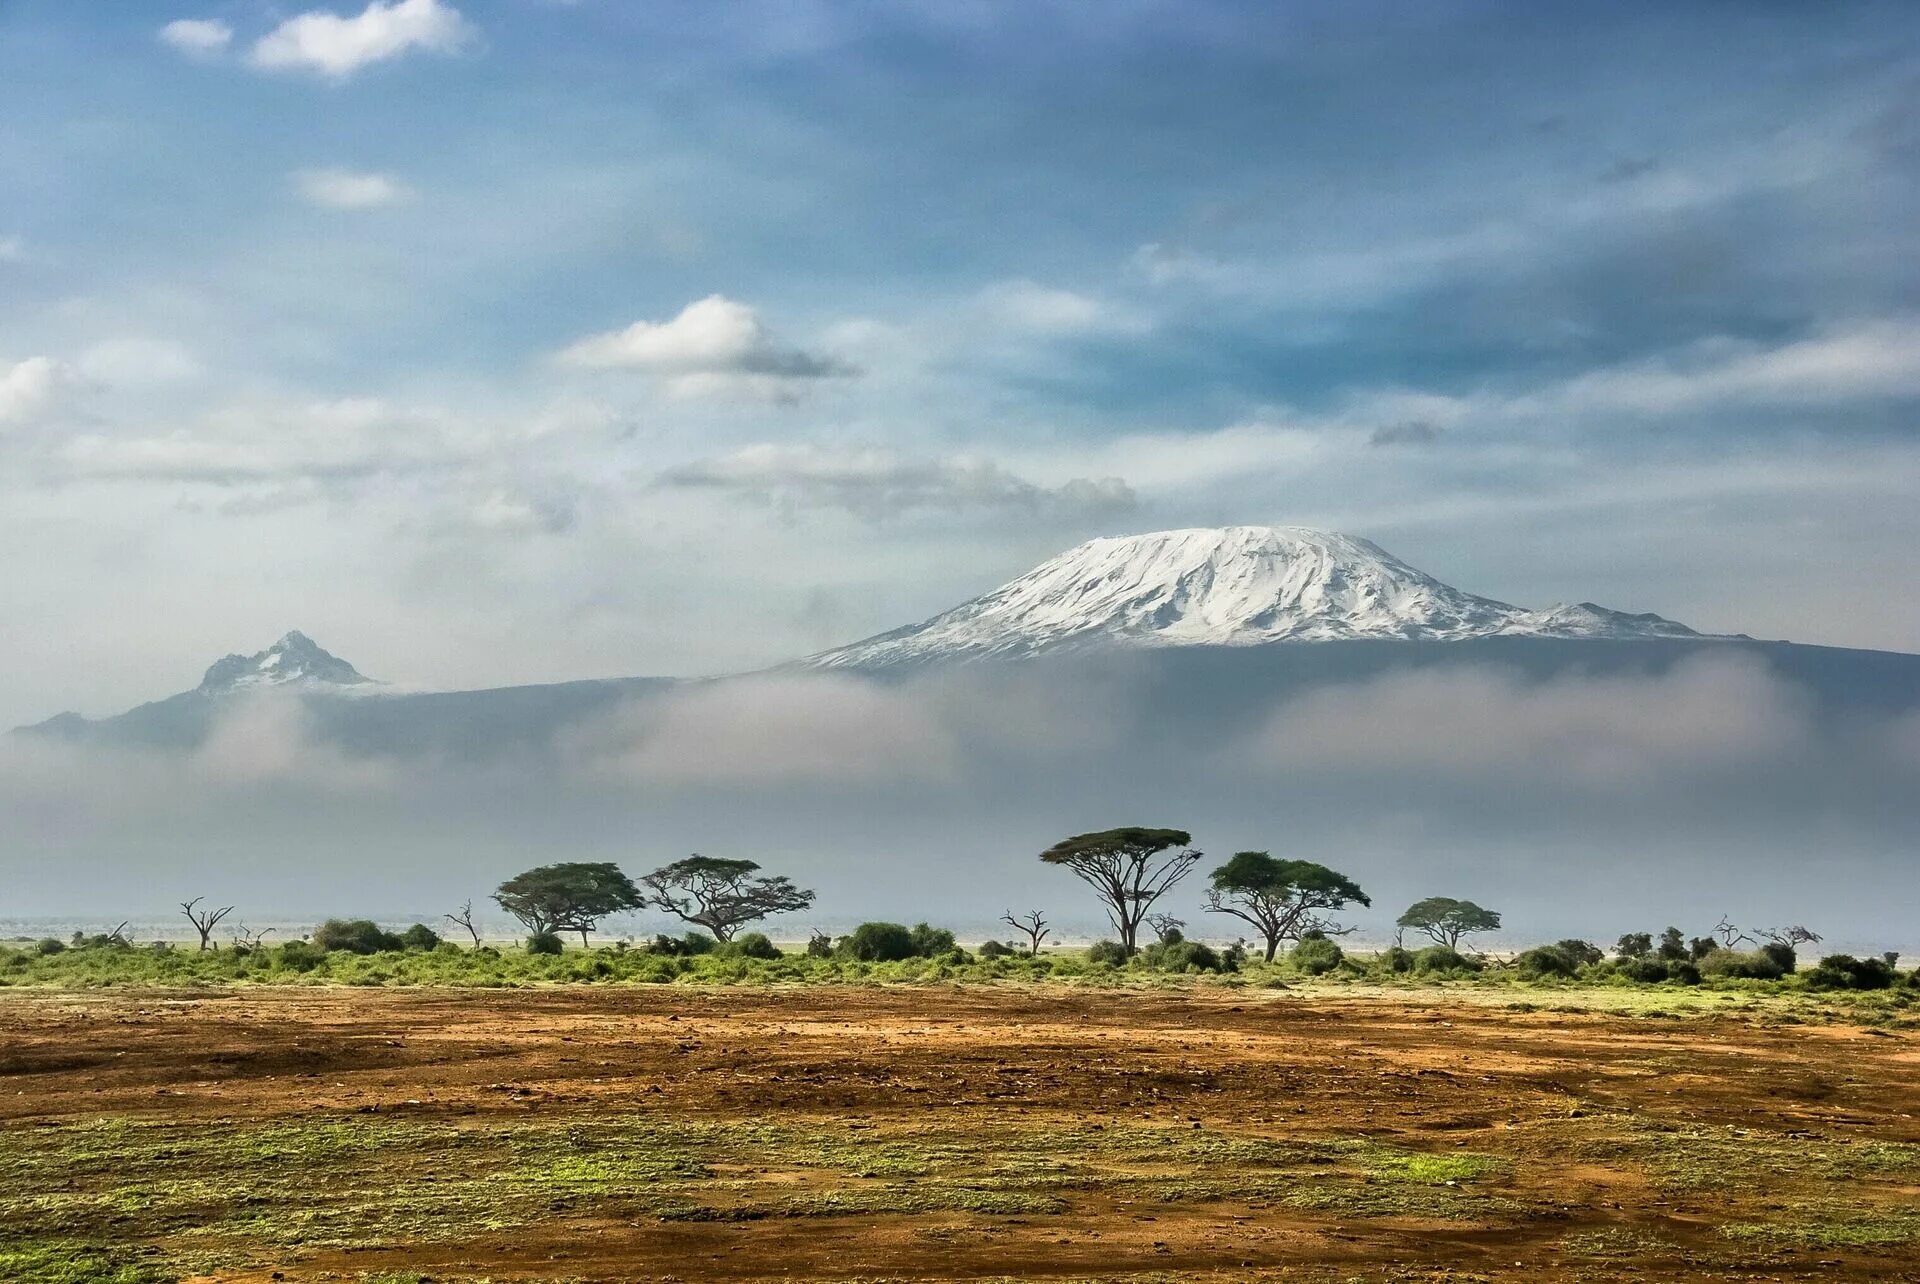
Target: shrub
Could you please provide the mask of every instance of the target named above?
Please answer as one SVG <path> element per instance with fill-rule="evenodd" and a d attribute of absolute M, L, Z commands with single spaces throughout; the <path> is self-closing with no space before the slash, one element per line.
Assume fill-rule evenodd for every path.
<path fill-rule="evenodd" d="M 719 945 L 714 938 L 697 931 L 689 931 L 678 937 L 662 934 L 656 935 L 647 948 L 649 953 L 670 957 L 690 957 L 713 953 Z"/>
<path fill-rule="evenodd" d="M 363 955 L 402 949 L 402 942 L 400 937 L 381 928 L 371 920 L 350 920 L 328 919 L 316 928 L 311 939 L 313 946 L 324 952 L 340 951 Z"/>
<path fill-rule="evenodd" d="M 309 942 L 295 940 L 274 948 L 273 954 L 279 965 L 289 970 L 301 973 L 311 972 L 325 960 L 325 951 Z"/>
<path fill-rule="evenodd" d="M 39 941 L 35 948 L 41 956 L 51 956 L 64 952 L 67 948 L 66 944 L 55 938 L 48 937 Z"/>
<path fill-rule="evenodd" d="M 1013 948 L 997 940 L 989 939 L 981 944 L 977 952 L 979 957 L 983 960 L 992 960 L 1011 956 L 1017 953 Z"/>
<path fill-rule="evenodd" d="M 901 961 L 916 954 L 913 932 L 902 924 L 886 922 L 869 922 L 861 924 L 839 942 L 839 949 L 848 957 L 859 961 L 880 962 Z"/>
<path fill-rule="evenodd" d="M 1309 935 L 1298 942 L 1286 957 L 1290 967 L 1308 975 L 1322 975 L 1339 967 L 1344 958 L 1344 952 L 1337 943 L 1323 935 Z"/>
<path fill-rule="evenodd" d="M 1639 983 L 1656 983 L 1668 980 L 1671 968 L 1680 964 L 1671 964 L 1656 957 L 1639 956 L 1622 958 L 1613 964 L 1614 974 Z"/>
<path fill-rule="evenodd" d="M 833 955 L 833 945 L 832 938 L 827 933 L 815 930 L 810 934 L 806 949 L 806 956 L 812 958 L 827 958 Z"/>
<path fill-rule="evenodd" d="M 1823 957 L 1806 975 L 1807 983 L 1814 988 L 1827 989 L 1879 990 L 1891 987 L 1898 978 L 1895 969 L 1882 958 L 1859 959 L 1849 955 L 1840 954 Z"/>
<path fill-rule="evenodd" d="M 1697 963 L 1699 973 L 1707 977 L 1776 980 L 1786 972 L 1777 960 L 1760 951 L 1740 951 L 1717 947 L 1708 951 Z"/>
<path fill-rule="evenodd" d="M 1795 973 L 1797 966 L 1797 953 L 1793 946 L 1785 942 L 1769 942 L 1760 947 L 1759 952 L 1778 964 L 1783 975 Z"/>
<path fill-rule="evenodd" d="M 398 935 L 403 948 L 418 950 L 432 950 L 441 943 L 441 937 L 435 931 L 423 924 L 416 922 Z"/>
<path fill-rule="evenodd" d="M 1414 954 L 1414 971 L 1424 974 L 1445 973 L 1476 973 L 1482 970 L 1480 962 L 1446 946 L 1435 945 L 1421 949 Z"/>
<path fill-rule="evenodd" d="M 1554 947 L 1569 959 L 1576 968 L 1601 962 L 1605 957 L 1605 953 L 1597 946 L 1585 940 L 1576 938 L 1568 938 L 1557 942 Z"/>
<path fill-rule="evenodd" d="M 1615 946 L 1615 956 L 1624 960 L 1643 959 L 1653 952 L 1653 941 L 1650 933 L 1640 932 L 1621 934 Z"/>
<path fill-rule="evenodd" d="M 1086 959 L 1091 964 L 1101 964 L 1117 967 L 1124 967 L 1130 959 L 1125 947 L 1118 941 L 1096 941 L 1086 950 Z"/>
<path fill-rule="evenodd" d="M 526 952 L 531 955 L 559 956 L 564 952 L 564 943 L 561 937 L 556 933 L 549 931 L 536 933 L 528 937 L 525 944 Z"/>
<path fill-rule="evenodd" d="M 1512 965 L 1524 979 L 1535 980 L 1550 978 L 1572 978 L 1580 966 L 1561 945 L 1533 947 L 1518 955 Z"/>
<path fill-rule="evenodd" d="M 741 935 L 716 951 L 727 957 L 767 960 L 781 958 L 781 952 L 765 934 L 760 932 L 750 932 Z"/>
<path fill-rule="evenodd" d="M 913 955 L 920 957 L 930 958 L 952 953 L 956 948 L 955 936 L 950 930 L 934 928 L 924 922 L 914 924 L 910 932 Z"/>
<path fill-rule="evenodd" d="M 1415 963 L 1414 953 L 1398 945 L 1389 948 L 1379 957 L 1379 961 L 1390 971 L 1402 975 L 1413 970 Z"/>
<path fill-rule="evenodd" d="M 1143 948 L 1139 957 L 1147 966 L 1160 970 L 1182 972 L 1194 970 L 1218 972 L 1222 970 L 1222 961 L 1215 951 L 1203 943 L 1180 938 L 1173 940 L 1162 940 Z"/>
<path fill-rule="evenodd" d="M 1702 974 L 1698 965 L 1690 960 L 1684 960 L 1668 965 L 1669 980 L 1684 985 L 1699 985 L 1702 980 Z"/>

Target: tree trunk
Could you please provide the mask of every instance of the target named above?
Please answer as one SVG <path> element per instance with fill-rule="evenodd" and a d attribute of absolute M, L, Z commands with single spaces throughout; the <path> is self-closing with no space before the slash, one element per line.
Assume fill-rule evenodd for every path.
<path fill-rule="evenodd" d="M 579 929 L 583 949 L 588 948 L 588 929 L 583 927 Z"/>
<path fill-rule="evenodd" d="M 1265 962 L 1270 964 L 1274 962 L 1276 956 L 1279 939 L 1277 934 L 1269 933 L 1266 939 Z"/>

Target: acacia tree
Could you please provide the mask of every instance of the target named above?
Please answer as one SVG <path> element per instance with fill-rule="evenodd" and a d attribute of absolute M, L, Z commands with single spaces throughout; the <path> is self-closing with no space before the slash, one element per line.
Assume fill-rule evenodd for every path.
<path fill-rule="evenodd" d="M 500 884 L 492 898 L 535 936 L 560 931 L 579 931 L 583 946 L 600 918 L 637 908 L 643 903 L 637 887 L 613 862 L 564 862 L 528 870 Z"/>
<path fill-rule="evenodd" d="M 799 910 L 813 904 L 815 892 L 795 887 L 787 876 L 752 877 L 761 867 L 752 860 L 703 857 L 696 854 L 644 875 L 645 903 L 709 930 L 718 941 L 728 941 L 740 927 L 775 913 Z"/>
<path fill-rule="evenodd" d="M 1264 940 L 1266 962 L 1273 962 L 1281 940 L 1297 941 L 1308 931 L 1339 936 L 1353 929 L 1340 927 L 1325 913 L 1355 903 L 1370 907 L 1370 899 L 1349 877 L 1311 861 L 1277 859 L 1263 851 L 1241 851 L 1212 872 L 1205 909 L 1237 917 L 1254 928 Z"/>
<path fill-rule="evenodd" d="M 1039 855 L 1043 862 L 1064 867 L 1095 888 L 1128 956 L 1136 953 L 1139 926 L 1152 908 L 1203 856 L 1191 846 L 1191 835 L 1180 830 L 1128 827 L 1073 836 L 1063 840 Z"/>
<path fill-rule="evenodd" d="M 196 897 L 181 904 L 182 910 L 199 935 L 199 950 L 204 951 L 214 947 L 210 945 L 211 934 L 220 921 L 232 912 L 233 905 L 217 909 L 210 908 L 198 909 L 202 897 Z"/>
<path fill-rule="evenodd" d="M 1439 944 L 1455 950 L 1463 938 L 1474 933 L 1497 930 L 1501 925 L 1501 915 L 1471 902 L 1447 897 L 1429 897 L 1410 906 L 1397 921 L 1400 927 L 1417 929 Z"/>
<path fill-rule="evenodd" d="M 1037 957 L 1042 942 L 1048 933 L 1048 927 L 1042 911 L 1035 910 L 1017 918 L 1010 909 L 1003 915 L 1001 920 L 1014 929 L 1027 935 L 1030 941 L 1029 957 Z"/>

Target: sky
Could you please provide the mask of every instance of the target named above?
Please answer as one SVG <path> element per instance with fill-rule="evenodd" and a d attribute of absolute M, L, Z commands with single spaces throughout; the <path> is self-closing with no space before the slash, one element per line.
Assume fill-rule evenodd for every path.
<path fill-rule="evenodd" d="M 1011 3 L 388 0 L 309 9 L 295 3 L 0 0 L 0 725 L 115 710 L 192 686 L 210 661 L 300 628 L 375 678 L 442 687 L 749 669 L 930 615 L 1091 536 L 1195 525 L 1290 522 L 1354 532 L 1462 589 L 1532 606 L 1584 598 L 1721 632 L 1920 652 L 1920 11 L 1910 4 Z"/>

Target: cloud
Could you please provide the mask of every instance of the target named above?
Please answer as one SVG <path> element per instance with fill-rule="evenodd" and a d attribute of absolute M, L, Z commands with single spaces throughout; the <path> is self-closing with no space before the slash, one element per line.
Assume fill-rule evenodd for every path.
<path fill-rule="evenodd" d="M 89 380 L 112 386 L 148 385 L 177 382 L 195 377 L 201 372 L 200 364 L 192 351 L 183 344 L 172 340 L 143 337 L 126 337 L 97 342 L 80 354 L 75 363 L 80 374 Z"/>
<path fill-rule="evenodd" d="M 1568 676 L 1536 681 L 1505 667 L 1468 667 L 1395 673 L 1363 682 L 1324 687 L 1282 705 L 1254 738 L 1248 752 L 1263 766 L 1303 774 L 1402 773 L 1450 778 L 1506 778 L 1521 774 L 1531 781 L 1605 789 L 1645 787 L 1660 781 L 1747 770 L 1779 760 L 1812 740 L 1812 713 L 1803 692 L 1773 677 L 1762 661 L 1738 654 L 1690 659 L 1657 676 Z"/>
<path fill-rule="evenodd" d="M 573 737 L 568 746 L 599 776 L 676 786 L 791 785 L 838 786 L 947 779 L 956 770 L 957 748 L 932 707 L 911 694 L 857 679 L 810 675 L 753 677 L 691 686 L 659 698 L 638 700 Z"/>
<path fill-rule="evenodd" d="M 168 23 L 159 30 L 158 37 L 162 43 L 190 57 L 211 58 L 223 53 L 231 43 L 234 33 L 231 27 L 223 21 L 210 19 L 178 19 Z"/>
<path fill-rule="evenodd" d="M 969 455 L 916 458 L 885 448 L 841 448 L 763 443 L 667 471 L 658 479 L 665 486 L 726 492 L 761 502 L 801 508 L 836 508 L 871 520 L 916 511 L 989 511 L 1081 515 L 1131 510 L 1137 502 L 1133 490 L 1118 477 L 1072 479 L 1050 488 L 1015 475 L 991 459 Z"/>
<path fill-rule="evenodd" d="M 1044 286 L 1026 278 L 998 283 L 981 291 L 977 301 L 985 320 L 1000 328 L 1040 334 L 1061 335 L 1138 332 L 1147 328 L 1147 319 L 1132 309 L 1076 292 Z"/>
<path fill-rule="evenodd" d="M 1368 444 L 1376 448 L 1403 445 L 1421 445 L 1433 443 L 1441 437 L 1443 430 L 1433 423 L 1421 419 L 1375 428 L 1368 437 Z"/>
<path fill-rule="evenodd" d="M 853 375 L 853 368 L 831 357 L 777 345 L 754 308 L 716 293 L 687 305 L 673 319 L 662 322 L 638 321 L 623 329 L 586 337 L 559 352 L 558 361 L 582 369 L 633 369 L 661 376 L 674 396 L 697 396 L 741 392 L 788 400 L 798 386 L 814 380 Z"/>
<path fill-rule="evenodd" d="M 457 10 L 439 0 L 376 0 L 357 16 L 344 17 L 329 11 L 313 10 L 288 19 L 253 45 L 249 60 L 258 69 L 273 71 L 310 71 L 335 80 L 345 80 L 367 65 L 401 57 L 415 50 L 446 55 L 456 54 L 473 42 L 476 32 Z"/>
<path fill-rule="evenodd" d="M 409 198 L 410 192 L 404 185 L 388 175 L 337 168 L 316 168 L 297 171 L 291 176 L 297 193 L 305 200 L 315 205 L 335 210 L 354 211 L 390 206 Z"/>
<path fill-rule="evenodd" d="M 39 416 L 55 404 L 62 391 L 76 382 L 74 372 L 64 364 L 45 355 L 25 359 L 10 366 L 0 365 L 0 425 L 24 423 Z"/>

